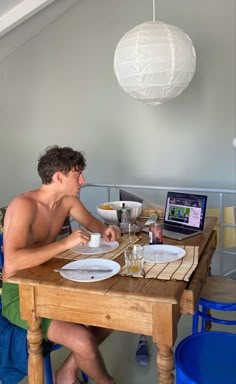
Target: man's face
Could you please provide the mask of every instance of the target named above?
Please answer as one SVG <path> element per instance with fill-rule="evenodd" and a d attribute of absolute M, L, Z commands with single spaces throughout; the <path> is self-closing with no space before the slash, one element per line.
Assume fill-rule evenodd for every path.
<path fill-rule="evenodd" d="M 82 185 L 85 184 L 85 180 L 81 170 L 71 170 L 66 176 L 66 181 L 68 189 L 68 193 L 71 195 L 77 195 L 80 190 Z"/>

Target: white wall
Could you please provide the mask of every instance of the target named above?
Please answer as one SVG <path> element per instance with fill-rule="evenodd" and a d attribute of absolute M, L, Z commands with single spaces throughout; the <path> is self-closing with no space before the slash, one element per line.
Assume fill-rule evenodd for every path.
<path fill-rule="evenodd" d="M 36 171 L 38 154 L 47 146 L 55 144 L 72 146 L 86 153 L 88 165 L 85 175 L 88 182 L 169 185 L 214 188 L 236 188 L 236 151 L 232 145 L 232 140 L 236 135 L 236 91 L 236 51 L 235 42 L 236 0 L 207 0 L 200 2 L 193 0 L 156 0 L 157 19 L 180 27 L 191 37 L 197 52 L 197 69 L 192 82 L 185 92 L 175 99 L 157 107 L 148 106 L 130 98 L 119 88 L 113 72 L 113 57 L 116 45 L 123 34 L 136 25 L 152 19 L 152 0 L 80 0 L 76 5 L 6 58 L 0 62 L 0 205 L 7 204 L 18 192 L 36 187 L 40 182 Z"/>

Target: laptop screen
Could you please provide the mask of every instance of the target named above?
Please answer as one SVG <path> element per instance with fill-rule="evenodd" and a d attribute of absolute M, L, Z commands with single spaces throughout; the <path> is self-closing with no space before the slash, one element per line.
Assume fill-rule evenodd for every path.
<path fill-rule="evenodd" d="M 199 230 L 203 230 L 205 218 L 206 209 L 207 201 L 207 196 L 203 195 L 199 195 L 184 193 L 172 192 L 168 192 L 167 195 L 166 202 L 164 219 L 164 223 L 187 228 Z"/>

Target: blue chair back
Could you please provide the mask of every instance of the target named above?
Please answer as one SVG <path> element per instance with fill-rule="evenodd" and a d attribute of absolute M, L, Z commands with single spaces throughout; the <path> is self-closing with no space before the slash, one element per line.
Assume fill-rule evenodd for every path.
<path fill-rule="evenodd" d="M 26 331 L 13 325 L 6 319 L 0 314 L 0 384 L 16 384 L 20 382 L 27 374 L 27 367 L 28 357 L 26 335 Z"/>
<path fill-rule="evenodd" d="M 175 353 L 176 380 L 176 384 L 236 384 L 236 334 L 234 334 L 223 332 L 204 332 L 202 333 L 197 333 L 182 340 L 177 347 Z"/>

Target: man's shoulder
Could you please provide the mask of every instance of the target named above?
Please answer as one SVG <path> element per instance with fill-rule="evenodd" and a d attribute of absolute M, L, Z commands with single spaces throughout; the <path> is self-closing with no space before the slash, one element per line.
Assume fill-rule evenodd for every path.
<path fill-rule="evenodd" d="M 72 207 L 73 206 L 77 204 L 81 204 L 80 200 L 79 200 L 78 196 L 75 196 L 67 195 L 63 197 L 62 200 L 63 204 L 67 205 Z"/>
<path fill-rule="evenodd" d="M 23 194 L 16 196 L 10 203 L 7 208 L 4 220 L 4 226 L 8 226 L 9 224 L 9 220 L 14 216 L 15 219 L 24 216 L 24 218 L 29 217 L 33 217 L 35 214 L 37 207 L 36 202 L 30 196 L 26 196 Z"/>
<path fill-rule="evenodd" d="M 17 196 L 12 200 L 8 206 L 8 209 L 15 207 L 19 205 L 25 205 L 23 206 L 32 205 L 30 206 L 36 205 L 36 201 L 33 194 L 29 192 L 31 192 L 32 191 L 25 193 L 23 193 Z"/>

